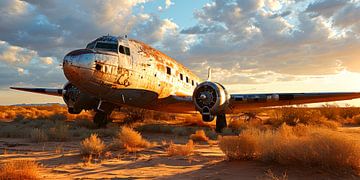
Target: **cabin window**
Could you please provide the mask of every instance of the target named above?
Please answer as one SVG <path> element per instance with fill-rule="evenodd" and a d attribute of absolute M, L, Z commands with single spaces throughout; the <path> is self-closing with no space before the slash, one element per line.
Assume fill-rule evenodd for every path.
<path fill-rule="evenodd" d="M 186 83 L 189 83 L 189 79 L 190 78 L 186 77 Z"/>
<path fill-rule="evenodd" d="M 183 74 L 180 73 L 180 80 L 183 81 Z"/>
<path fill-rule="evenodd" d="M 119 47 L 119 51 L 121 54 L 125 54 L 124 46 L 120 45 Z"/>
<path fill-rule="evenodd" d="M 127 47 L 120 45 L 119 48 L 119 52 L 122 54 L 129 55 L 130 57 L 130 49 Z"/>
<path fill-rule="evenodd" d="M 113 43 L 107 43 L 101 42 L 97 42 L 96 46 L 95 48 L 108 51 L 117 52 L 117 44 Z"/>
<path fill-rule="evenodd" d="M 192 86 L 194 86 L 194 80 L 192 80 Z"/>
<path fill-rule="evenodd" d="M 129 56 L 130 56 L 130 49 L 128 47 L 124 47 L 125 49 L 125 54 Z"/>
<path fill-rule="evenodd" d="M 169 75 L 171 75 L 171 68 L 170 67 L 166 67 L 167 73 Z"/>

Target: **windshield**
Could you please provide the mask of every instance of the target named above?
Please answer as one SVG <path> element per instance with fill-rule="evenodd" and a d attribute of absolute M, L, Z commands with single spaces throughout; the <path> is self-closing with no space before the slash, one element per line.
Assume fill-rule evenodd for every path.
<path fill-rule="evenodd" d="M 95 48 L 104 50 L 109 51 L 115 52 L 119 51 L 116 49 L 118 49 L 118 45 L 114 43 L 113 43 L 97 42 L 96 46 Z"/>

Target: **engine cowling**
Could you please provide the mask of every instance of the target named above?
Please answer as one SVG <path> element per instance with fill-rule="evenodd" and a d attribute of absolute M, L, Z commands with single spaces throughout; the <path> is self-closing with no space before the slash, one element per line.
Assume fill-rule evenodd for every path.
<path fill-rule="evenodd" d="M 63 99 L 66 104 L 67 104 L 69 113 L 74 114 L 78 114 L 83 110 L 88 110 L 96 108 L 98 101 L 97 99 L 87 94 L 80 91 L 76 86 L 69 82 L 65 84 L 63 90 Z"/>
<path fill-rule="evenodd" d="M 203 120 L 206 121 L 212 121 L 216 115 L 224 113 L 227 108 L 229 104 L 230 95 L 228 93 L 224 87 L 224 86 L 217 82 L 205 81 L 197 86 L 193 94 L 193 101 L 195 105 L 196 110 L 200 112 L 203 116 Z"/>

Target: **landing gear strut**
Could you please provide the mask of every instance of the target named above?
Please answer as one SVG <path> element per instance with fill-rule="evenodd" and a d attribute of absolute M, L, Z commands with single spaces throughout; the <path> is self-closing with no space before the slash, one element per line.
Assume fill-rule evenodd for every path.
<path fill-rule="evenodd" d="M 221 133 L 224 128 L 227 127 L 226 116 L 225 114 L 219 114 L 218 116 L 217 114 L 216 121 L 216 127 L 215 131 L 218 133 Z"/>

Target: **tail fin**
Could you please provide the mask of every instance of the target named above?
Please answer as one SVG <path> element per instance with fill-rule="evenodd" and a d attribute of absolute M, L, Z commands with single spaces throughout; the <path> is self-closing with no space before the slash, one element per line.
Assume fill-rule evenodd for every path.
<path fill-rule="evenodd" d="M 211 81 L 211 76 L 212 76 L 211 72 L 211 68 L 209 66 L 208 71 L 208 77 L 207 81 Z"/>

